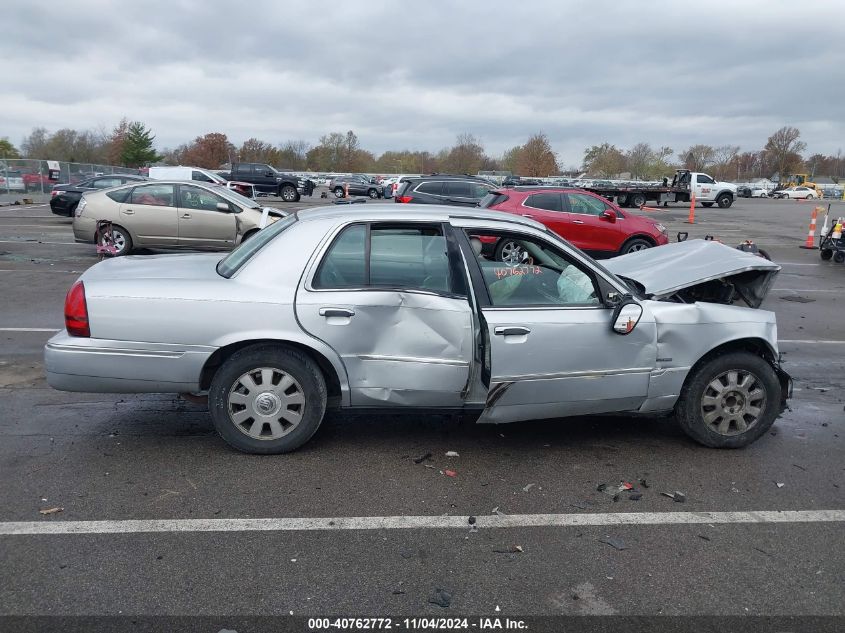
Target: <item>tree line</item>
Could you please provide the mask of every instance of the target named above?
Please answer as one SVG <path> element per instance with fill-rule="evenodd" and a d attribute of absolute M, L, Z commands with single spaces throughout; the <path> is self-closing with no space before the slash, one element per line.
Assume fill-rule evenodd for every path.
<path fill-rule="evenodd" d="M 378 155 L 363 148 L 354 131 L 332 132 L 321 137 L 315 146 L 304 140 L 288 140 L 275 145 L 253 137 L 236 147 L 223 132 L 211 132 L 174 148 L 165 148 L 159 154 L 154 147 L 155 137 L 143 122 L 124 119 L 111 130 L 81 131 L 65 128 L 52 133 L 41 127 L 35 128 L 22 142 L 19 151 L 5 138 L 0 138 L 0 158 L 30 158 L 139 167 L 156 163 L 181 164 L 218 169 L 232 162 L 259 162 L 294 171 L 388 173 L 416 173 L 445 172 L 474 174 L 480 171 L 506 171 L 524 176 L 579 175 L 603 178 L 659 179 L 682 167 L 706 172 L 722 180 L 747 180 L 758 177 L 801 172 L 832 177 L 837 181 L 845 175 L 840 149 L 836 155 L 815 154 L 805 157 L 806 146 L 797 128 L 786 126 L 773 133 L 760 150 L 742 151 L 738 145 L 715 146 L 698 144 L 676 151 L 669 147 L 652 147 L 648 142 L 640 142 L 627 149 L 606 142 L 586 148 L 581 165 L 565 166 L 560 164 L 547 135 L 541 132 L 531 135 L 524 144 L 512 147 L 499 156 L 488 155 L 481 140 L 470 133 L 459 134 L 453 145 L 434 153 L 422 150 L 388 150 Z"/>

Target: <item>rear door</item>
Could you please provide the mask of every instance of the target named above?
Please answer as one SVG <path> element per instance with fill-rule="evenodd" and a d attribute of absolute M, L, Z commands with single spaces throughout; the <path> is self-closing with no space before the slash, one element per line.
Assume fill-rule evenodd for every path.
<path fill-rule="evenodd" d="M 569 239 L 568 233 L 572 233 L 568 215 L 564 210 L 565 204 L 560 193 L 554 192 L 532 194 L 525 198 L 519 206 L 516 212 L 523 216 L 537 220 L 559 235 Z"/>
<path fill-rule="evenodd" d="M 459 206 L 477 206 L 481 199 L 483 199 L 492 188 L 477 182 L 455 180 L 443 182 L 443 193 L 442 195 L 444 204 Z"/>
<path fill-rule="evenodd" d="M 133 188 L 126 202 L 121 204 L 119 210 L 119 222 L 133 234 L 137 246 L 169 246 L 176 245 L 178 240 L 178 230 L 177 209 L 175 205 L 174 184 L 145 184 Z"/>
<path fill-rule="evenodd" d="M 473 316 L 456 245 L 448 245 L 441 223 L 352 223 L 340 228 L 334 235 L 328 248 L 312 263 L 296 296 L 296 314 L 303 328 L 332 347 L 342 359 L 348 373 L 351 405 L 362 407 L 408 407 L 451 408 L 463 406 L 468 388 L 474 344 Z"/>
<path fill-rule="evenodd" d="M 568 192 L 564 194 L 564 199 L 568 206 L 568 220 L 571 224 L 571 228 L 567 229 L 573 237 L 565 233 L 561 234 L 568 240 L 583 250 L 600 254 L 614 254 L 618 252 L 625 239 L 625 234 L 618 221 L 612 222 L 600 216 L 607 210 L 617 211 L 605 201 L 599 197 L 586 193 Z"/>
<path fill-rule="evenodd" d="M 237 232 L 236 206 L 222 197 L 201 187 L 190 185 L 178 185 L 178 245 L 185 247 L 198 247 L 231 248 L 235 244 Z M 227 212 L 217 208 L 218 203 L 226 204 Z"/>

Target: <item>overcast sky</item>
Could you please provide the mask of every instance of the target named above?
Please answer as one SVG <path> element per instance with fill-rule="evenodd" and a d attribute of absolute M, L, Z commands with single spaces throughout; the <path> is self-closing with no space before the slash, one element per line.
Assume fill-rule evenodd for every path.
<path fill-rule="evenodd" d="M 365 149 L 440 149 L 453 143 L 457 134 L 469 131 L 481 139 L 488 153 L 496 155 L 538 131 L 545 131 L 564 166 L 580 164 L 585 146 L 607 141 L 625 149 L 639 141 L 681 149 L 695 143 L 740 145 L 744 150 L 760 149 L 772 132 L 784 125 L 798 126 L 810 152 L 834 153 L 845 146 L 845 5 L 839 0 L 728 0 L 720 1 L 648 0 L 532 1 L 514 2 L 421 0 L 226 2 L 177 0 L 24 2 L 13 0 L 0 11 L 0 133 L 17 145 L 33 127 L 110 128 L 123 116 L 145 122 L 157 136 L 157 148 L 173 147 L 208 132 L 225 132 L 236 146 L 251 136 L 274 143 L 301 138 L 313 144 L 326 132 L 354 130 Z"/>

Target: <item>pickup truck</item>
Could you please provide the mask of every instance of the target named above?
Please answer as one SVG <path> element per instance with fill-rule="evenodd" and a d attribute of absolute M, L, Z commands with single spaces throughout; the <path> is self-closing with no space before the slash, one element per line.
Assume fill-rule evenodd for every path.
<path fill-rule="evenodd" d="M 268 164 L 252 163 L 232 163 L 229 180 L 251 183 L 256 191 L 276 195 L 287 202 L 295 202 L 300 200 L 301 195 L 313 195 L 314 183 L 310 180 L 281 172 Z"/>

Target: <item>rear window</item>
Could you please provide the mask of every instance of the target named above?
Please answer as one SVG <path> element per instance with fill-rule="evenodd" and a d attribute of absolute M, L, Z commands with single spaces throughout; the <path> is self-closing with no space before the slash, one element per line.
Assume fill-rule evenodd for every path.
<path fill-rule="evenodd" d="M 219 262 L 216 268 L 218 274 L 225 278 L 229 278 L 242 267 L 259 251 L 267 244 L 297 221 L 296 215 L 292 214 L 277 221 L 268 227 L 259 231 L 252 237 L 238 246 L 226 257 Z"/>
<path fill-rule="evenodd" d="M 126 188 L 108 192 L 106 194 L 109 198 L 119 203 L 125 203 L 132 189 L 130 186 Z"/>
<path fill-rule="evenodd" d="M 426 182 L 419 185 L 416 189 L 417 192 L 422 193 L 433 195 L 442 195 L 443 186 L 443 182 Z"/>
<path fill-rule="evenodd" d="M 479 207 L 483 208 L 487 208 L 504 203 L 509 199 L 509 196 L 499 193 L 494 192 L 490 192 L 481 199 L 479 203 Z"/>

